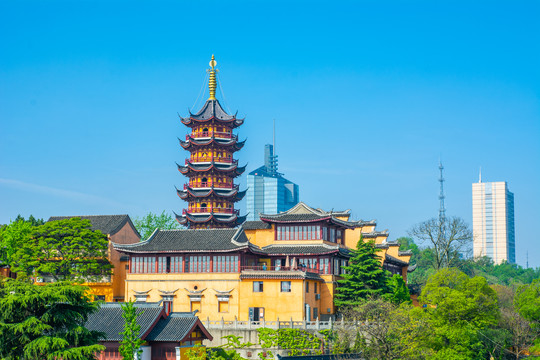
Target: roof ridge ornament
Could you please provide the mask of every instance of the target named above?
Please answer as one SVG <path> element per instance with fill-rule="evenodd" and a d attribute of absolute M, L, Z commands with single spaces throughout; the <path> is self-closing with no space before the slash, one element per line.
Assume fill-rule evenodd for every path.
<path fill-rule="evenodd" d="M 217 64 L 217 63 L 213 54 L 211 60 L 208 65 L 212 68 L 208 70 L 209 74 L 209 84 L 208 82 L 209 90 L 209 95 L 210 95 L 208 100 L 216 100 L 215 94 L 217 85 L 216 78 L 216 73 L 218 70 L 214 68 Z"/>

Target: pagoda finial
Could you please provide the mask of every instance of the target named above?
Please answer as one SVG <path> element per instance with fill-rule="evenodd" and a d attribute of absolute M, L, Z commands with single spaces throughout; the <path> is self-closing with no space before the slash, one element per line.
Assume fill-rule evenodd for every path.
<path fill-rule="evenodd" d="M 213 54 L 211 60 L 209 63 L 211 69 L 208 70 L 210 75 L 209 76 L 209 95 L 210 95 L 208 100 L 216 100 L 215 94 L 216 90 L 216 73 L 217 69 L 214 68 L 217 64 L 217 63 Z"/>

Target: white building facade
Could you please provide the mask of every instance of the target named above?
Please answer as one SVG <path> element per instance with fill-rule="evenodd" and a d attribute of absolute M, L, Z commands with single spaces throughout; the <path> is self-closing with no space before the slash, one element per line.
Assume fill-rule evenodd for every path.
<path fill-rule="evenodd" d="M 487 256 L 493 259 L 494 263 L 499 264 L 504 261 L 511 263 L 515 263 L 515 239 L 514 216 L 514 194 L 508 190 L 508 186 L 506 182 L 480 182 L 472 184 L 473 226 L 474 239 L 473 250 L 475 257 Z"/>

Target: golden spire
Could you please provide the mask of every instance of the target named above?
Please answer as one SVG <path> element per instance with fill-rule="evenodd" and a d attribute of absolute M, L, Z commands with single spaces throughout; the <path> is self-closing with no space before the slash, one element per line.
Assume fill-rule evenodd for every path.
<path fill-rule="evenodd" d="M 214 67 L 218 64 L 215 60 L 214 55 L 212 55 L 211 62 L 210 60 L 209 64 L 212 68 L 208 70 L 210 75 L 209 76 L 209 95 L 210 95 L 208 100 L 216 100 L 215 94 L 216 92 L 216 73 L 217 69 Z"/>

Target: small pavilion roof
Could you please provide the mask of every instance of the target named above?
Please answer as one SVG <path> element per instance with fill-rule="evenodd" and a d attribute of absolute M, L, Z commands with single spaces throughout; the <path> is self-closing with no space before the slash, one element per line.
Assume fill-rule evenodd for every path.
<path fill-rule="evenodd" d="M 53 216 L 48 219 L 48 222 L 52 221 L 63 220 L 73 218 L 78 218 L 90 220 L 92 226 L 91 227 L 92 230 L 100 230 L 102 233 L 112 235 L 116 234 L 126 223 L 129 223 L 137 235 L 140 237 L 140 235 L 133 224 L 128 214 L 123 214 L 121 215 L 81 215 L 73 216 Z"/>
<path fill-rule="evenodd" d="M 179 252 L 187 253 L 204 252 L 231 252 L 246 249 L 250 246 L 248 240 L 242 228 L 236 229 L 189 229 L 167 230 L 155 230 L 148 240 L 135 244 L 114 244 L 115 249 L 127 253 L 156 253 Z"/>
<path fill-rule="evenodd" d="M 348 214 L 350 210 L 335 212 L 326 212 L 320 209 L 315 209 L 310 207 L 304 203 L 300 202 L 292 208 L 284 212 L 276 214 L 260 214 L 260 219 L 267 222 L 286 223 L 301 223 L 312 222 L 327 221 L 347 228 L 351 228 L 355 227 L 355 223 L 339 219 L 335 216 L 343 216 L 343 214 Z"/>
<path fill-rule="evenodd" d="M 85 327 L 90 330 L 99 331 L 106 334 L 102 341 L 121 341 L 124 337 L 118 333 L 124 331 L 125 320 L 122 316 L 123 311 L 121 307 L 121 303 L 103 303 L 95 313 L 90 314 L 86 323 Z M 138 315 L 136 322 L 141 327 L 139 333 L 136 335 L 144 340 L 149 333 L 159 320 L 165 317 L 165 313 L 161 303 L 136 303 L 134 305 Z"/>
<path fill-rule="evenodd" d="M 146 338 L 147 341 L 168 342 L 177 342 L 181 341 L 194 331 L 197 329 L 201 331 L 207 339 L 212 340 L 214 339 L 208 332 L 195 314 L 190 312 L 186 313 L 176 313 L 172 312 L 167 318 L 160 320 Z"/>

